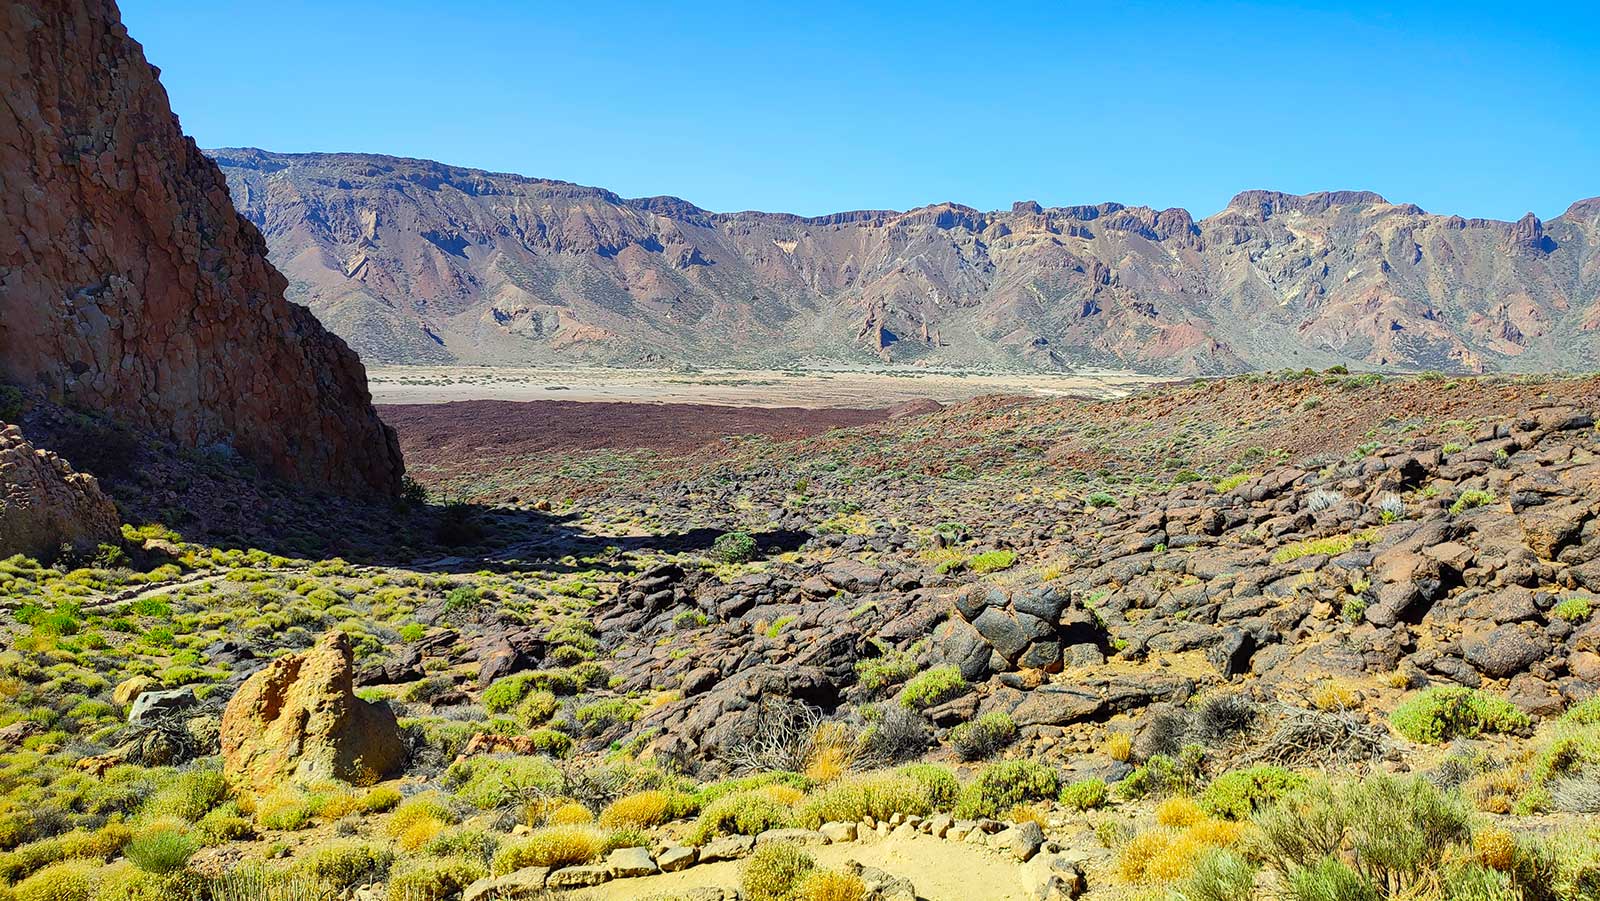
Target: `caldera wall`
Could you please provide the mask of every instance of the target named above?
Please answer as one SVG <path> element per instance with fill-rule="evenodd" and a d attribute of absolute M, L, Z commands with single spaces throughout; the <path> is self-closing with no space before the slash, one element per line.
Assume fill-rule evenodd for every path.
<path fill-rule="evenodd" d="M 363 365 L 345 343 L 325 330 L 308 310 L 284 300 L 285 280 L 269 263 L 261 234 L 235 212 L 220 172 L 181 131 L 156 72 L 128 35 L 112 0 L 27 0 L 0 5 L 0 85 L 8 102 L 0 105 L 0 379 L 41 391 L 55 401 L 97 411 L 196 448 L 224 443 L 275 475 L 348 493 L 394 493 L 404 470 L 397 443 L 371 406 Z"/>

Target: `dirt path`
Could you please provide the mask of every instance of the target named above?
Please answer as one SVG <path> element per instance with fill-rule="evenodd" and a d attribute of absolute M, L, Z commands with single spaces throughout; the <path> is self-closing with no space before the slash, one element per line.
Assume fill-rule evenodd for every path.
<path fill-rule="evenodd" d="M 1014 861 L 986 848 L 919 835 L 913 838 L 871 840 L 806 848 L 820 867 L 839 869 L 850 859 L 911 880 L 919 897 L 934 901 L 1027 901 L 1028 895 L 1023 886 L 1020 866 Z M 630 901 L 652 895 L 705 887 L 737 888 L 743 864 L 735 861 L 701 865 L 676 873 L 622 880 L 577 892 L 571 897 L 585 901 Z"/>

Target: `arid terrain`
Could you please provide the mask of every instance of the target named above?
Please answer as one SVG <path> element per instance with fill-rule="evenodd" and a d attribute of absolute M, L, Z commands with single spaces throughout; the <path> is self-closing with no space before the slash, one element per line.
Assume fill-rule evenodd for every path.
<path fill-rule="evenodd" d="M 1242 195 L 1216 217 L 1107 205 L 987 214 L 956 206 L 816 218 L 708 213 L 683 203 L 385 157 L 222 152 L 227 175 L 180 129 L 163 86 L 111 0 L 9 0 L 0 28 L 0 291 L 0 901 L 1238 901 L 1600 901 L 1600 375 L 1436 372 L 1587 365 L 1593 358 L 1595 202 L 1547 224 L 1438 217 L 1364 193 Z M 370 356 L 433 364 L 368 374 L 341 334 Z M 1250 372 L 1164 381 L 1119 371 L 1132 366 L 1169 373 Z M 472 366 L 500 354 L 529 369 Z"/>
<path fill-rule="evenodd" d="M 553 400 L 817 408 L 883 408 L 914 400 L 954 401 L 995 394 L 1048 396 L 1117 397 L 1164 379 L 1129 372 L 1088 370 L 1072 374 L 971 372 L 959 370 L 814 369 L 810 370 L 561 368 L 531 369 L 514 367 L 380 366 L 368 370 L 374 400 L 380 404 L 425 404 L 462 400 Z"/>

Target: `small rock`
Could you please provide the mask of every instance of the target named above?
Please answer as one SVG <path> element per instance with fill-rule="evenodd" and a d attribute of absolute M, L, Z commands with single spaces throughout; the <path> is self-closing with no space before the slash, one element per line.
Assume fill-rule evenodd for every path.
<path fill-rule="evenodd" d="M 819 830 L 829 843 L 835 844 L 851 842 L 856 839 L 857 827 L 854 823 L 831 822 L 823 824 Z"/>
<path fill-rule="evenodd" d="M 1007 852 L 1019 861 L 1025 862 L 1033 858 L 1045 840 L 1041 827 L 1035 822 L 1029 821 L 1017 824 L 997 834 L 990 839 L 991 847 Z"/>
<path fill-rule="evenodd" d="M 677 872 L 694 865 L 698 859 L 698 852 L 696 848 L 685 846 L 669 846 L 656 856 L 656 864 L 662 872 Z"/>
<path fill-rule="evenodd" d="M 553 889 L 576 888 L 600 885 L 610 880 L 611 876 L 609 869 L 605 866 L 584 865 L 568 867 L 552 872 L 547 879 L 547 887 Z"/>
<path fill-rule="evenodd" d="M 640 847 L 614 849 L 606 858 L 605 865 L 612 878 L 623 878 L 653 875 L 661 871 L 647 849 Z"/>
<path fill-rule="evenodd" d="M 764 831 L 755 837 L 755 845 L 762 845 L 774 842 L 785 842 L 798 845 L 817 845 L 826 844 L 827 840 L 823 834 L 812 830 L 796 828 L 782 828 Z"/>
<path fill-rule="evenodd" d="M 755 840 L 751 836 L 736 835 L 723 837 L 710 841 L 699 850 L 699 863 L 709 863 L 721 860 L 734 860 L 746 856 L 754 846 Z"/>

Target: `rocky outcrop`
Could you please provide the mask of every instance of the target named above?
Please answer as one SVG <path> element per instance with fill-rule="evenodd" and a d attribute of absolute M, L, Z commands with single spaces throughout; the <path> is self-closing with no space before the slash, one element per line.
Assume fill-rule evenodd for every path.
<path fill-rule="evenodd" d="M 1471 220 L 1435 214 L 1367 192 L 1244 192 L 1221 212 L 1197 222 L 1187 211 L 1106 204 L 1050 208 L 1028 201 L 988 214 L 955 204 L 809 218 L 754 212 L 715 214 L 675 198 L 624 199 L 604 189 L 371 154 L 282 154 L 236 148 L 214 151 L 242 212 L 261 227 L 301 300 L 369 358 L 416 362 L 653 358 L 767 366 L 786 355 L 797 362 L 822 355 L 878 361 L 1058 367 L 1095 363 L 1182 374 L 1353 363 L 1373 368 L 1580 370 L 1600 364 L 1588 331 L 1600 326 L 1600 291 L 1587 264 L 1600 244 L 1591 202 L 1548 222 Z"/>
<path fill-rule="evenodd" d="M 307 652 L 280 658 L 249 678 L 228 702 L 222 718 L 220 739 L 225 773 L 233 785 L 265 791 L 287 780 L 306 782 L 332 778 L 363 784 L 395 774 L 403 764 L 407 753 L 395 716 L 387 704 L 365 702 L 353 694 L 353 654 L 347 634 L 331 631 Z"/>
<path fill-rule="evenodd" d="M 112 0 L 29 0 L 5 3 L 0 40 L 0 82 L 7 100 L 0 114 L 0 378 L 39 390 L 52 400 L 96 411 L 195 448 L 224 444 L 277 475 L 350 493 L 395 493 L 403 470 L 397 444 L 371 407 L 363 366 L 342 340 L 328 333 L 308 310 L 284 300 L 285 280 L 268 262 L 262 235 L 234 211 L 220 172 L 181 131 L 154 69 L 121 24 Z"/>
<path fill-rule="evenodd" d="M 65 546 L 82 552 L 118 538 L 120 518 L 112 501 L 104 494 L 93 476 L 75 472 L 70 465 L 53 453 L 30 446 L 16 426 L 0 423 L 0 558 L 20 553 L 35 557 L 50 557 Z"/>

